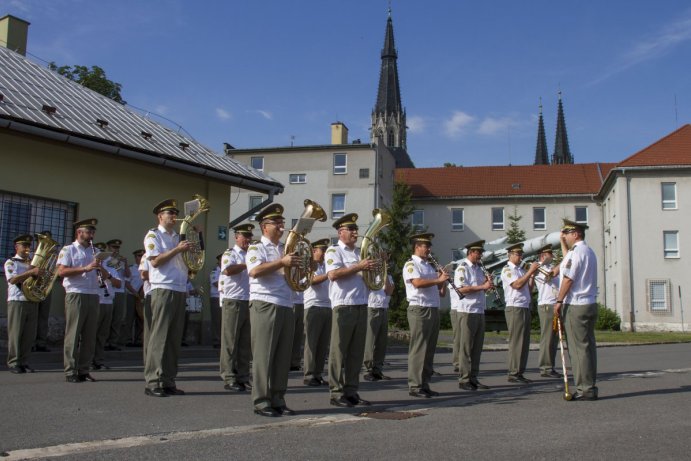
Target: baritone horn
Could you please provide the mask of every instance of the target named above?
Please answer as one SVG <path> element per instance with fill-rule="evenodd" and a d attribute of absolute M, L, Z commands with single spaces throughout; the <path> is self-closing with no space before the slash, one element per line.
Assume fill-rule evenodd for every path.
<path fill-rule="evenodd" d="M 373 269 L 362 271 L 362 275 L 365 285 L 372 291 L 380 290 L 384 286 L 387 276 L 387 263 L 382 249 L 376 237 L 381 230 L 391 222 L 391 217 L 387 212 L 376 207 L 372 212 L 373 220 L 364 234 L 360 254 L 360 260 L 370 259 L 378 262 L 377 267 Z"/>
<path fill-rule="evenodd" d="M 22 284 L 22 291 L 27 300 L 34 302 L 41 302 L 47 298 L 51 290 L 58 275 L 57 268 L 57 261 L 59 253 L 59 244 L 46 234 L 37 233 L 36 235 L 38 242 L 34 255 L 31 262 L 31 266 L 39 268 L 40 275 L 31 277 L 25 280 Z"/>
<path fill-rule="evenodd" d="M 191 223 L 201 214 L 208 211 L 210 207 L 209 203 L 206 199 L 199 195 L 195 194 L 192 201 L 185 202 L 184 207 L 185 217 L 181 219 L 180 236 L 180 241 L 187 240 L 192 244 L 189 250 L 182 253 L 183 260 L 189 271 L 189 278 L 193 279 L 196 274 L 201 270 L 204 264 L 205 256 L 203 233 L 197 230 Z"/>
<path fill-rule="evenodd" d="M 317 202 L 307 199 L 303 201 L 305 208 L 294 228 L 290 230 L 285 245 L 285 254 L 295 255 L 300 257 L 300 264 L 297 266 L 292 266 L 284 270 L 284 276 L 286 281 L 293 291 L 303 292 L 311 286 L 314 273 L 312 262 L 312 247 L 309 241 L 305 238 L 306 232 L 301 232 L 298 228 L 301 219 L 307 218 L 323 222 L 327 220 L 327 215 L 325 211 Z"/>

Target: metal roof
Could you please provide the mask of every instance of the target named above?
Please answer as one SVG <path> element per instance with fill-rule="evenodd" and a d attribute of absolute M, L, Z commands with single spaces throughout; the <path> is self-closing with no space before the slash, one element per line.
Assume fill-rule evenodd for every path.
<path fill-rule="evenodd" d="M 207 147 L 129 108 L 43 67 L 8 49 L 0 46 L 0 120 L 17 122 L 39 128 L 38 132 L 55 139 L 63 139 L 51 135 L 57 133 L 76 137 L 90 142 L 75 142 L 113 153 L 121 148 L 127 151 L 122 155 L 163 165 L 177 165 L 178 169 L 215 178 L 231 184 L 255 190 L 265 189 L 266 193 L 280 193 L 284 188 L 279 182 L 261 172 L 239 163 L 230 158 L 218 155 Z M 11 127 L 7 121 L 0 126 Z"/>

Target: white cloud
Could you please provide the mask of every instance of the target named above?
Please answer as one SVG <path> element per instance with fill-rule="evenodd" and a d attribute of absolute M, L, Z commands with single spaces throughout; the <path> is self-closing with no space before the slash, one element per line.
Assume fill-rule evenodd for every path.
<path fill-rule="evenodd" d="M 494 135 L 499 133 L 504 134 L 508 128 L 516 125 L 517 123 L 509 117 L 502 117 L 498 118 L 492 117 L 485 117 L 477 128 L 477 133 L 483 135 Z"/>
<path fill-rule="evenodd" d="M 215 110 L 217 117 L 221 120 L 227 120 L 231 118 L 232 116 L 230 113 L 222 108 L 216 108 Z"/>
<path fill-rule="evenodd" d="M 419 134 L 425 131 L 427 126 L 427 122 L 425 118 L 421 116 L 413 116 L 407 119 L 408 132 L 414 134 Z"/>
<path fill-rule="evenodd" d="M 464 112 L 460 111 L 454 111 L 450 119 L 444 121 L 444 129 L 447 136 L 452 137 L 458 137 L 475 121 L 475 117 Z"/>
<path fill-rule="evenodd" d="M 255 110 L 250 112 L 255 112 L 259 114 L 263 117 L 268 120 L 272 120 L 273 119 L 273 115 L 270 111 L 262 110 Z"/>
<path fill-rule="evenodd" d="M 161 115 L 163 116 L 168 115 L 169 108 L 167 106 L 163 105 L 159 105 L 155 107 L 154 111 L 157 115 Z"/>

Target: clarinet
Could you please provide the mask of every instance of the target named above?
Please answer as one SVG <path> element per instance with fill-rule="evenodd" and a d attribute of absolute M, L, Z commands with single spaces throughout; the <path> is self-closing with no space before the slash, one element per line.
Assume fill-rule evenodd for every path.
<path fill-rule="evenodd" d="M 99 269 L 97 269 L 97 276 L 99 284 L 99 287 L 103 289 L 104 291 L 104 297 L 109 297 L 110 295 L 106 284 Z M 90 244 L 93 254 L 94 258 L 95 258 L 97 254 L 93 245 L 93 240 L 90 240 Z"/>
<path fill-rule="evenodd" d="M 465 298 L 465 294 L 461 293 L 460 289 L 454 284 L 452 276 L 447 281 L 448 285 L 456 292 L 460 299 Z M 443 272 L 444 268 L 430 255 L 428 260 L 435 268 L 438 272 Z"/>
<path fill-rule="evenodd" d="M 495 285 L 493 284 L 491 275 L 481 260 L 480 259 L 479 264 L 480 267 L 487 279 L 491 282 L 493 286 L 490 289 L 486 290 L 493 294 L 499 299 L 499 294 Z"/>

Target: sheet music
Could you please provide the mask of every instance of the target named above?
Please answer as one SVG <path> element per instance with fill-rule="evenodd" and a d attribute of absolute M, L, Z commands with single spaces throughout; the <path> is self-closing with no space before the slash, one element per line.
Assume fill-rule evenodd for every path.
<path fill-rule="evenodd" d="M 194 214 L 200 209 L 201 205 L 200 201 L 197 199 L 190 201 L 184 203 L 184 212 L 185 216 L 190 216 Z"/>
<path fill-rule="evenodd" d="M 304 235 L 311 231 L 316 219 L 312 218 L 302 217 L 298 221 L 293 229 L 298 233 Z"/>

